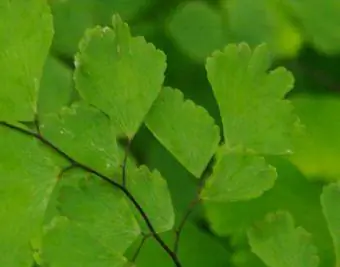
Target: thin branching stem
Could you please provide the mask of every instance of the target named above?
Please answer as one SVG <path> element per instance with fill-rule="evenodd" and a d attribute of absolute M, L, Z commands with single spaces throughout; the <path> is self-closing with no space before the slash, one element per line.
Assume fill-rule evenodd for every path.
<path fill-rule="evenodd" d="M 129 153 L 131 142 L 131 140 L 128 140 L 128 142 L 125 148 L 125 152 L 122 166 L 122 184 L 124 188 L 126 188 L 127 178 L 126 180 L 127 174 L 126 175 L 127 162 Z"/>
<path fill-rule="evenodd" d="M 143 234 L 142 237 L 142 239 L 140 243 L 133 256 L 131 260 L 132 263 L 135 263 L 140 253 L 142 248 L 144 245 L 146 241 L 151 235 L 147 234 Z"/>
<path fill-rule="evenodd" d="M 112 180 L 107 176 L 95 170 L 88 166 L 77 161 L 46 139 L 41 135 L 39 133 L 35 133 L 19 127 L 6 122 L 0 121 L 0 125 L 8 128 L 25 135 L 35 138 L 48 147 L 67 160 L 72 164 L 77 166 L 82 169 L 99 177 L 106 182 L 122 191 L 125 196 L 130 200 L 142 217 L 146 224 L 150 232 L 153 237 L 170 257 L 174 263 L 176 267 L 182 267 L 182 266 L 177 256 L 169 247 L 160 237 L 155 230 L 151 222 L 146 213 L 131 193 L 122 185 Z"/>
<path fill-rule="evenodd" d="M 199 195 L 193 200 L 192 200 L 188 206 L 184 215 L 179 223 L 178 227 L 175 229 L 175 233 L 174 250 L 173 250 L 176 255 L 178 254 L 179 244 L 180 238 L 183 231 L 183 229 L 190 215 L 191 215 L 194 210 L 194 209 L 196 206 L 200 201 Z"/>

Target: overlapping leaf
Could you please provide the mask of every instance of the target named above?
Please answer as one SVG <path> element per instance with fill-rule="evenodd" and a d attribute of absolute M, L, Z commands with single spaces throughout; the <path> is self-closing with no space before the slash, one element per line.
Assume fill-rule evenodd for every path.
<path fill-rule="evenodd" d="M 291 133 L 297 121 L 296 117 L 292 113 L 292 107 L 289 102 L 282 100 L 286 93 L 292 89 L 293 83 L 293 78 L 291 74 L 283 68 L 278 68 L 268 73 L 267 72 L 270 65 L 270 58 L 266 46 L 260 45 L 252 52 L 247 44 L 242 44 L 238 45 L 230 44 L 223 51 L 214 53 L 212 57 L 208 58 L 206 66 L 208 74 L 208 78 L 211 84 L 220 109 L 223 125 L 224 134 L 227 143 L 231 146 L 240 145 L 246 148 L 251 149 L 259 153 L 272 154 L 282 154 L 287 153 L 292 149 L 291 140 Z"/>
<path fill-rule="evenodd" d="M 83 102 L 72 104 L 71 108 L 65 107 L 57 114 L 49 114 L 41 118 L 41 131 L 43 136 L 64 152 L 76 160 L 85 165 L 89 166 L 98 171 L 111 175 L 116 172 L 120 163 L 121 153 L 119 152 L 116 140 L 116 134 L 110 121 L 101 111 L 89 106 Z"/>
<path fill-rule="evenodd" d="M 203 231 L 191 222 L 187 222 L 183 230 L 180 243 L 178 254 L 179 257 L 183 266 L 187 267 L 228 266 L 228 250 L 223 245 L 210 235 Z M 174 263 L 154 239 L 149 238 L 145 243 L 136 261 L 136 266 L 141 267 L 159 266 L 164 267 L 173 267 Z M 161 233 L 161 237 L 168 244 L 173 244 L 175 236 L 173 232 Z M 132 250 L 129 250 L 131 256 L 135 252 L 136 246 L 134 246 Z"/>
<path fill-rule="evenodd" d="M 50 55 L 45 62 L 44 70 L 41 81 L 38 100 L 38 113 L 43 114 L 55 112 L 59 112 L 61 108 L 69 104 L 71 100 L 73 92 L 72 73 L 71 69 L 69 68 L 56 58 Z"/>
<path fill-rule="evenodd" d="M 70 221 L 89 233 L 91 237 L 107 248 L 108 247 L 117 253 L 123 253 L 133 243 L 140 233 L 140 229 L 132 211 L 129 206 L 125 198 L 120 191 L 98 177 L 88 174 L 80 180 L 78 189 L 72 186 L 65 186 L 60 190 L 59 197 L 59 207 L 61 214 L 70 219 Z"/>
<path fill-rule="evenodd" d="M 95 29 L 88 30 L 80 45 L 80 51 L 76 58 L 76 67 L 75 78 L 76 88 L 84 99 L 91 104 L 97 107 L 109 115 L 117 129 L 119 134 L 123 134 L 131 138 L 135 134 L 147 113 L 160 91 L 163 82 L 165 67 L 165 55 L 151 44 L 147 43 L 143 37 L 131 37 L 128 25 L 123 23 L 119 16 L 113 16 L 113 29 L 96 27 Z"/>
<path fill-rule="evenodd" d="M 127 266 L 127 260 L 116 252 L 114 248 L 102 244 L 94 238 L 85 230 L 63 217 L 57 217 L 47 229 L 43 239 L 43 251 L 42 255 L 44 264 L 48 266 L 61 267 L 90 267 L 94 266 L 99 267 L 122 267 Z"/>
<path fill-rule="evenodd" d="M 274 184 L 277 175 L 275 168 L 266 163 L 263 157 L 261 157 L 254 155 L 248 155 L 236 150 L 232 151 L 223 146 L 217 155 L 217 159 L 212 174 L 207 181 L 201 193 L 201 198 L 208 201 L 216 201 L 220 202 L 224 201 L 228 202 L 246 200 L 258 197 L 265 191 L 271 188 Z"/>
<path fill-rule="evenodd" d="M 327 180 L 338 180 L 340 177 L 340 167 L 339 163 L 340 151 L 340 122 L 339 118 L 340 110 L 340 99 L 335 95 L 313 95 L 301 94 L 292 98 L 292 102 L 298 115 L 305 126 L 304 134 L 295 137 L 294 142 L 296 149 L 295 153 L 290 156 L 291 161 L 307 176 L 315 178 L 315 177 Z"/>
<path fill-rule="evenodd" d="M 166 87 L 162 91 L 158 98 L 155 102 L 146 119 L 146 124 L 153 134 L 177 159 L 181 164 L 197 177 L 200 177 L 214 153 L 216 152 L 220 138 L 219 133 L 219 128 L 215 125 L 214 121 L 209 115 L 207 111 L 196 105 L 191 100 L 184 100 L 184 96 L 179 90 Z"/>
<path fill-rule="evenodd" d="M 174 224 L 175 217 L 170 194 L 166 181 L 156 169 L 151 173 L 146 166 L 136 167 L 132 162 L 128 167 L 126 174 L 127 184 L 127 188 L 135 198 L 142 208 L 150 220 L 156 232 L 164 232 L 170 230 Z M 143 233 L 148 233 L 149 229 L 145 224 L 144 220 L 136 210 L 136 215 L 140 223 Z"/>
<path fill-rule="evenodd" d="M 53 35 L 52 18 L 46 1 L 26 0 L 5 0 L 0 2 L 0 16 L 1 20 L 0 27 L 0 78 L 1 82 L 0 99 L 0 120 L 14 120 L 29 121 L 33 120 L 36 107 L 38 89 L 45 59 L 47 55 Z"/>
<path fill-rule="evenodd" d="M 328 227 L 332 237 L 333 241 L 336 258 L 336 266 L 340 266 L 340 216 L 339 212 L 340 202 L 340 183 L 335 183 L 324 187 L 323 192 L 321 196 L 321 202 L 323 210 L 324 215 L 328 224 Z"/>
<path fill-rule="evenodd" d="M 317 183 L 311 183 L 290 163 L 287 160 L 277 159 L 271 159 L 270 164 L 276 167 L 278 176 L 274 186 L 271 190 L 266 191 L 263 195 L 258 198 L 246 201 L 230 202 L 204 202 L 207 218 L 213 231 L 221 236 L 231 237 L 235 240 L 234 245 L 238 249 L 241 243 L 245 243 L 245 233 L 254 222 L 261 220 L 266 214 L 274 212 L 278 210 L 287 210 L 294 218 L 297 224 L 302 226 L 313 235 L 313 240 L 317 246 L 320 258 L 320 266 L 325 267 L 334 266 L 335 262 L 332 241 L 322 211 L 320 203 L 320 195 L 323 187 Z M 243 266 L 252 266 L 250 262 L 246 262 Z"/>
<path fill-rule="evenodd" d="M 26 267 L 31 266 L 32 262 L 31 248 L 29 244 L 31 239 L 39 233 L 43 220 L 47 205 L 59 172 L 59 168 L 55 166 L 49 156 L 49 151 L 44 150 L 37 140 L 4 127 L 0 124 L 0 200 L 0 220 L 1 224 L 0 233 L 0 266 L 13 267 Z"/>
<path fill-rule="evenodd" d="M 249 241 L 253 252 L 259 256 L 264 261 L 268 267 L 317 267 L 319 262 L 316 248 L 312 243 L 309 233 L 301 227 L 295 228 L 292 216 L 286 212 L 279 212 L 267 215 L 264 221 L 254 226 L 248 233 Z"/>

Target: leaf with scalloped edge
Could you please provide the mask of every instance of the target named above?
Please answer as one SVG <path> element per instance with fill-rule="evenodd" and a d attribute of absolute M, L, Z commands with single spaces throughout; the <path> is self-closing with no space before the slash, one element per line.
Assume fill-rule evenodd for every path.
<path fill-rule="evenodd" d="M 223 51 L 215 52 L 207 61 L 206 67 L 209 80 L 212 86 L 215 97 L 219 106 L 223 125 L 224 136 L 228 145 L 232 147 L 239 145 L 263 154 L 284 154 L 289 153 L 292 149 L 292 134 L 298 122 L 297 118 L 292 112 L 292 105 L 286 100 L 282 98 L 292 89 L 294 80 L 292 74 L 285 69 L 281 67 L 268 72 L 270 65 L 270 55 L 266 46 L 262 45 L 258 46 L 252 52 L 247 44 L 242 43 L 239 45 L 231 44 L 225 47 Z"/>
<path fill-rule="evenodd" d="M 65 186 L 60 189 L 58 204 L 60 214 L 69 218 L 71 222 L 76 224 L 80 227 L 85 230 L 95 239 L 103 245 L 112 249 L 117 253 L 123 253 L 136 239 L 140 233 L 140 228 L 128 203 L 122 192 L 110 184 L 91 174 L 88 173 L 80 179 L 78 188 L 71 186 Z M 75 175 L 73 179 L 78 179 Z"/>
<path fill-rule="evenodd" d="M 132 37 L 128 25 L 121 20 L 119 16 L 113 16 L 113 29 L 106 27 L 104 28 L 98 27 L 88 30 L 80 44 L 80 51 L 76 57 L 76 63 L 75 80 L 76 88 L 84 99 L 104 112 L 109 115 L 115 126 L 119 135 L 125 135 L 131 138 L 133 137 L 143 121 L 152 104 L 159 94 L 164 78 L 164 73 L 166 66 L 166 58 L 163 52 L 159 51 L 151 44 L 146 42 L 144 38 L 140 37 Z"/>
<path fill-rule="evenodd" d="M 336 266 L 340 266 L 340 216 L 339 212 L 340 202 L 340 183 L 334 183 L 324 187 L 321 196 L 321 202 L 323 213 L 326 219 L 328 226 L 330 232 L 333 240 L 334 247 L 336 258 Z"/>
<path fill-rule="evenodd" d="M 4 0 L 0 2 L 0 16 L 1 20 L 0 27 L 0 78 L 1 82 L 0 99 L 0 120 L 4 120 L 33 121 L 37 103 L 37 96 L 45 59 L 48 53 L 52 39 L 53 33 L 52 17 L 46 1 L 26 0 Z"/>
<path fill-rule="evenodd" d="M 201 198 L 207 201 L 228 202 L 248 200 L 261 196 L 266 191 L 273 187 L 277 176 L 275 168 L 268 164 L 263 157 L 244 153 L 239 150 L 229 150 L 224 146 L 222 146 L 217 153 L 217 159 L 212 174 L 207 180 L 201 194 Z"/>
<path fill-rule="evenodd" d="M 311 241 L 310 235 L 304 228 L 300 227 L 295 228 L 292 216 L 287 212 L 275 212 L 267 215 L 264 221 L 257 223 L 249 230 L 248 234 L 249 242 L 252 248 L 252 251 L 269 267 L 317 267 L 319 264 L 319 259 L 316 248 Z"/>
<path fill-rule="evenodd" d="M 69 107 L 62 108 L 60 112 L 55 114 L 48 114 L 41 117 L 41 124 L 40 128 L 43 136 L 60 149 L 79 162 L 105 174 L 110 175 L 117 171 L 122 160 L 122 154 L 117 145 L 115 129 L 107 116 L 95 108 L 90 106 L 83 102 L 78 102 Z"/>
<path fill-rule="evenodd" d="M 146 125 L 157 139 L 170 151 L 181 164 L 197 177 L 200 177 L 212 157 L 216 151 L 220 140 L 220 132 L 218 126 L 215 124 L 213 119 L 205 109 L 195 104 L 190 100 L 184 100 L 183 94 L 177 89 L 164 87 L 146 118 Z"/>
<path fill-rule="evenodd" d="M 71 221 L 64 217 L 56 217 L 52 223 L 47 227 L 43 238 L 42 257 L 44 266 L 63 267 L 90 267 L 94 266 L 99 267 L 127 267 L 127 260 L 116 252 L 114 248 L 104 245 L 89 234 L 89 232 L 83 229 Z"/>
<path fill-rule="evenodd" d="M 30 244 L 30 240 L 40 233 L 40 229 L 42 225 L 46 209 L 60 170 L 54 163 L 50 155 L 50 150 L 43 147 L 41 143 L 33 138 L 0 125 L 0 214 L 0 220 L 1 224 L 0 233 L 0 266 L 12 267 L 31 266 L 32 262 L 32 257 Z"/>
<path fill-rule="evenodd" d="M 175 216 L 169 189 L 166 181 L 157 170 L 150 171 L 147 167 L 143 165 L 138 168 L 134 163 L 127 163 L 126 178 L 126 184 L 127 188 L 144 210 L 151 222 L 156 232 L 158 233 L 167 231 L 173 228 L 175 219 Z M 132 207 L 135 211 L 136 217 L 140 224 L 143 233 L 148 233 L 149 229 L 138 212 Z"/>

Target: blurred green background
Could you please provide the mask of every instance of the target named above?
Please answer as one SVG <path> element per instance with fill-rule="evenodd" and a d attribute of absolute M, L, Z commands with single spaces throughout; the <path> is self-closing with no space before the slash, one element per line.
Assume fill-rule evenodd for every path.
<path fill-rule="evenodd" d="M 312 234 L 321 258 L 321 267 L 334 266 L 334 254 L 331 241 L 320 206 L 320 196 L 322 185 L 340 178 L 340 0 L 208 0 L 204 1 L 156 0 L 49 0 L 54 18 L 55 34 L 49 58 L 46 63 L 40 92 L 46 100 L 39 108 L 48 111 L 53 111 L 69 101 L 72 88 L 72 71 L 79 41 L 86 29 L 95 25 L 110 25 L 112 15 L 117 12 L 129 24 L 134 35 L 141 35 L 166 53 L 168 65 L 165 84 L 182 90 L 186 97 L 205 107 L 220 125 L 219 113 L 205 71 L 205 59 L 215 50 L 223 48 L 227 43 L 246 42 L 252 46 L 265 42 L 269 45 L 273 58 L 273 67 L 281 64 L 293 72 L 295 79 L 295 88 L 289 96 L 304 126 L 304 133 L 295 139 L 296 151 L 291 157 L 276 157 L 268 159 L 277 169 L 279 177 L 274 188 L 255 200 L 229 204 L 217 204 L 198 207 L 185 229 L 180 250 L 180 256 L 185 267 L 218 266 L 252 267 L 265 266 L 250 251 L 245 238 L 245 230 L 256 220 L 260 219 L 268 212 L 283 209 L 292 213 L 296 222 Z M 196 193 L 196 181 L 152 136 L 146 128 L 141 128 L 133 142 L 133 153 L 139 161 L 159 170 L 168 181 L 178 218 Z M 138 266 L 173 266 L 168 257 L 149 239 L 137 260 Z M 165 233 L 165 238 L 171 243 L 172 236 Z"/>

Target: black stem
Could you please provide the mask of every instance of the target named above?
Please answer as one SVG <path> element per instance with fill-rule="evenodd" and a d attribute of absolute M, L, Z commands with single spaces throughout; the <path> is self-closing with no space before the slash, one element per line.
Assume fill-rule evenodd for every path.
<path fill-rule="evenodd" d="M 112 180 L 107 176 L 102 174 L 97 171 L 92 169 L 92 168 L 74 160 L 73 158 L 50 142 L 41 135 L 24 129 L 6 122 L 0 121 L 0 125 L 21 133 L 27 136 L 30 136 L 35 138 L 60 155 L 66 159 L 71 163 L 90 173 L 91 173 L 99 177 L 103 180 L 122 191 L 125 195 L 132 203 L 138 211 L 142 217 L 154 238 L 171 258 L 173 261 L 176 267 L 181 267 L 181 263 L 179 261 L 176 254 L 169 248 L 156 232 L 147 215 L 143 209 L 139 204 L 132 194 L 122 185 Z"/>

